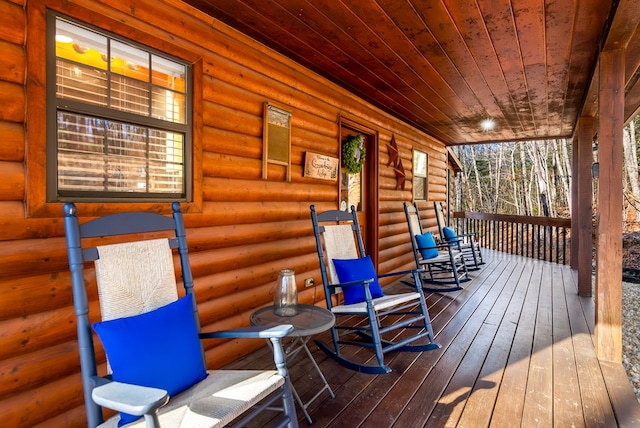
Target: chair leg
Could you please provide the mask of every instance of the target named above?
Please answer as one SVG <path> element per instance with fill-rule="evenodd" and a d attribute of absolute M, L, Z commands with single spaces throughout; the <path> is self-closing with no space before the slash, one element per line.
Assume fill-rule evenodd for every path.
<path fill-rule="evenodd" d="M 479 261 L 478 263 L 475 247 L 473 241 L 471 241 L 470 244 L 470 248 L 473 261 L 473 269 L 477 270 L 478 268 L 479 270 Z"/>
<path fill-rule="evenodd" d="M 457 265 L 455 258 L 451 252 L 449 252 L 449 262 L 447 263 L 447 267 L 439 267 L 437 268 L 451 275 L 448 279 L 440 279 L 435 277 L 435 269 L 430 262 L 426 264 L 430 278 L 423 281 L 439 286 L 430 287 L 422 283 L 422 290 L 428 292 L 448 292 L 457 291 L 462 289 L 461 283 L 470 280 L 466 266 L 462 267 Z M 464 273 L 461 278 L 458 272 L 459 269 L 463 269 Z M 411 286 L 415 285 L 407 281 L 401 281 L 406 284 Z M 461 262 L 464 266 L 464 257 Z M 449 284 L 452 285 L 449 287 L 444 287 Z"/>
<path fill-rule="evenodd" d="M 483 264 L 485 263 L 483 260 L 481 249 L 478 243 L 476 241 L 474 244 L 475 250 L 475 252 L 476 250 L 480 260 L 479 264 Z"/>
<path fill-rule="evenodd" d="M 284 377 L 285 381 L 283 386 L 282 401 L 284 415 L 289 418 L 288 428 L 297 428 L 298 424 L 295 407 L 290 378 L 285 361 L 285 355 L 280 338 L 271 338 L 272 346 L 274 353 L 274 361 L 278 373 Z"/>
<path fill-rule="evenodd" d="M 367 303 L 367 310 L 369 319 L 371 334 L 373 340 L 373 344 L 375 351 L 377 361 L 379 366 L 384 366 L 384 357 L 382 345 L 378 323 L 378 318 L 372 303 L 369 300 Z"/>
<path fill-rule="evenodd" d="M 331 332 L 333 347 L 318 339 L 314 340 L 317 346 L 331 358 L 343 366 L 352 370 L 363 373 L 372 374 L 383 374 L 391 372 L 391 368 L 385 365 L 378 355 L 378 348 L 376 348 L 376 357 L 378 364 L 377 366 L 357 363 L 347 358 L 342 355 L 340 346 L 341 342 L 339 338 L 338 328 L 335 326 L 331 328 Z M 379 355 L 382 355 L 381 351 Z"/>

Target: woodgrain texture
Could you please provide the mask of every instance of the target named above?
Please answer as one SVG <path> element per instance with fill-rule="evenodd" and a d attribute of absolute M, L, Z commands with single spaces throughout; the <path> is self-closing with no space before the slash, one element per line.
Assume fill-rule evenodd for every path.
<path fill-rule="evenodd" d="M 45 202 L 45 120 L 44 13 L 46 7 L 194 62 L 198 76 L 194 98 L 198 109 L 194 144 L 200 148 L 194 159 L 198 167 L 196 203 L 184 205 L 191 262 L 203 331 L 246 326 L 252 311 L 271 302 L 278 269 L 293 268 L 300 283 L 300 300 L 308 304 L 324 300 L 318 289 L 302 289 L 302 279 L 319 276 L 308 205 L 312 204 L 323 210 L 338 206 L 338 182 L 303 178 L 304 153 L 308 151 L 339 157 L 338 118 L 342 113 L 378 132 L 379 176 L 380 195 L 375 204 L 380 212 L 379 252 L 381 272 L 413 264 L 401 203 L 411 200 L 410 182 L 403 191 L 396 189 L 394 172 L 387 166 L 387 144 L 394 134 L 410 181 L 411 150 L 415 147 L 431 155 L 430 172 L 446 168 L 445 145 L 275 52 L 178 1 L 141 1 L 132 8 L 129 2 L 37 0 L 25 4 L 0 0 L 0 13 L 11 18 L 0 30 L 0 191 L 0 402 L 1 424 L 13 427 L 79 427 L 85 424 L 69 274 L 65 246 L 61 204 Z M 267 180 L 262 180 L 262 106 L 265 100 L 286 106 L 292 113 L 291 182 L 286 182 L 284 168 L 270 165 Z M 263 341 L 217 341 L 205 343 L 208 366 L 218 368 L 264 345 Z M 82 220 L 114 212 L 145 210 L 169 213 L 169 203 L 84 203 L 77 204 Z M 100 319 L 93 270 L 86 271 L 92 319 Z M 442 186 L 444 173 L 433 173 L 434 186 Z M 443 199 L 445 195 L 437 190 L 431 196 Z"/>

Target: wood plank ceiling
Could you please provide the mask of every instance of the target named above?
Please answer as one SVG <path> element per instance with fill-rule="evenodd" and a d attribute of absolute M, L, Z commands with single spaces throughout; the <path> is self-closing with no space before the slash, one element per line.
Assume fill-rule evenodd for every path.
<path fill-rule="evenodd" d="M 449 145 L 470 143 L 565 137 L 570 136 L 585 101 L 603 36 L 607 31 L 610 13 L 614 0 L 283 0 L 185 0 L 190 4 L 346 88 L 384 110 L 403 119 Z M 493 131 L 485 131 L 479 125 L 488 117 L 496 123 Z"/>

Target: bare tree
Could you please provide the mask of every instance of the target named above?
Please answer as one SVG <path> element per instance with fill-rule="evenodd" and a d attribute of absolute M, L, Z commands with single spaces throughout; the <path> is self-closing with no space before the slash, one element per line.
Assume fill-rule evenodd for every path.
<path fill-rule="evenodd" d="M 537 188 L 539 195 L 540 210 L 544 216 L 550 216 L 550 212 L 549 207 L 550 207 L 548 179 L 546 164 L 546 159 L 540 152 L 540 148 L 537 142 L 532 142 L 526 145 L 529 154 L 532 160 L 532 168 L 535 173 Z"/>
<path fill-rule="evenodd" d="M 521 167 L 523 203 L 523 211 L 519 214 L 528 216 L 532 215 L 533 203 L 531 197 L 531 181 L 528 177 L 527 168 L 527 158 L 525 149 L 525 145 L 523 142 L 519 142 L 519 150 L 521 163 Z"/>
<path fill-rule="evenodd" d="M 483 200 L 484 201 L 481 183 L 480 181 L 480 177 L 477 166 L 478 165 L 475 154 L 474 148 L 472 145 L 470 148 L 471 159 L 471 163 L 473 167 L 476 184 L 478 204 L 479 208 L 484 206 Z"/>
<path fill-rule="evenodd" d="M 497 164 L 495 170 L 494 192 L 495 197 L 494 202 L 494 208 L 493 212 L 498 214 L 498 207 L 500 196 L 500 180 L 502 167 L 502 163 L 503 151 L 502 149 L 503 145 L 499 144 L 498 147 L 498 159 Z"/>
<path fill-rule="evenodd" d="M 570 141 L 566 139 L 562 139 L 560 144 L 562 160 L 562 163 L 564 167 L 564 171 L 567 178 L 568 186 L 567 185 L 568 190 L 567 197 L 567 208 L 570 210 L 568 211 L 570 214 L 571 204 L 571 193 L 570 189 L 572 188 L 572 172 L 571 161 L 568 149 L 570 145 Z"/>
<path fill-rule="evenodd" d="M 555 139 L 550 141 L 552 149 L 554 162 L 554 175 L 558 182 L 556 186 L 557 190 L 554 207 L 556 212 L 560 206 L 565 207 L 569 206 L 570 196 L 570 187 L 567 178 L 567 174 L 564 168 L 564 162 L 562 162 L 560 158 L 561 148 L 564 144 L 564 140 L 559 139 Z M 566 149 L 564 153 L 566 157 Z"/>
<path fill-rule="evenodd" d="M 634 220 L 638 221 L 638 212 L 640 209 L 640 185 L 638 177 L 638 160 L 637 151 L 635 122 L 633 119 L 623 130 L 623 148 L 626 177 L 628 181 L 630 189 L 628 193 L 630 202 L 632 207 L 635 212 Z"/>
<path fill-rule="evenodd" d="M 520 193 L 518 189 L 518 182 L 516 172 L 516 168 L 515 155 L 516 147 L 514 144 L 511 148 L 510 153 L 511 180 L 513 192 L 513 203 L 515 214 L 520 214 Z"/>

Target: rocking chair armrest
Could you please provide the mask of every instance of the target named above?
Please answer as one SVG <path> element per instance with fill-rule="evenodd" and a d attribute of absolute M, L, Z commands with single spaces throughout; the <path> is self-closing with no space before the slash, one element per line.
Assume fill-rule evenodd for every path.
<path fill-rule="evenodd" d="M 371 278 L 369 279 L 361 280 L 357 280 L 345 282 L 343 283 L 331 284 L 332 287 L 341 287 L 339 288 L 350 287 L 360 285 L 360 286 L 364 285 L 368 285 L 374 281 L 374 280 L 375 279 Z"/>
<path fill-rule="evenodd" d="M 169 395 L 167 391 L 161 389 L 113 381 L 97 387 L 92 390 L 92 398 L 98 405 L 122 412 L 137 416 L 141 416 L 155 413 L 158 409 L 166 404 L 169 400 Z"/>
<path fill-rule="evenodd" d="M 437 245 L 433 246 L 418 246 L 415 248 L 419 251 L 424 250 L 437 249 L 437 250 L 450 248 L 458 244 L 455 242 L 440 242 L 435 244 Z"/>
<path fill-rule="evenodd" d="M 456 244 L 459 242 L 464 242 L 468 240 L 468 238 L 477 239 L 477 232 L 472 232 L 474 233 L 468 233 L 456 235 L 456 237 L 452 239 L 447 241 L 448 242 Z"/>
<path fill-rule="evenodd" d="M 286 336 L 293 330 L 293 326 L 289 324 L 282 324 L 284 325 L 270 326 L 259 326 L 245 327 L 221 331 L 200 333 L 199 337 L 203 339 L 214 338 L 260 338 L 264 339 L 277 338 L 281 338 Z"/>

